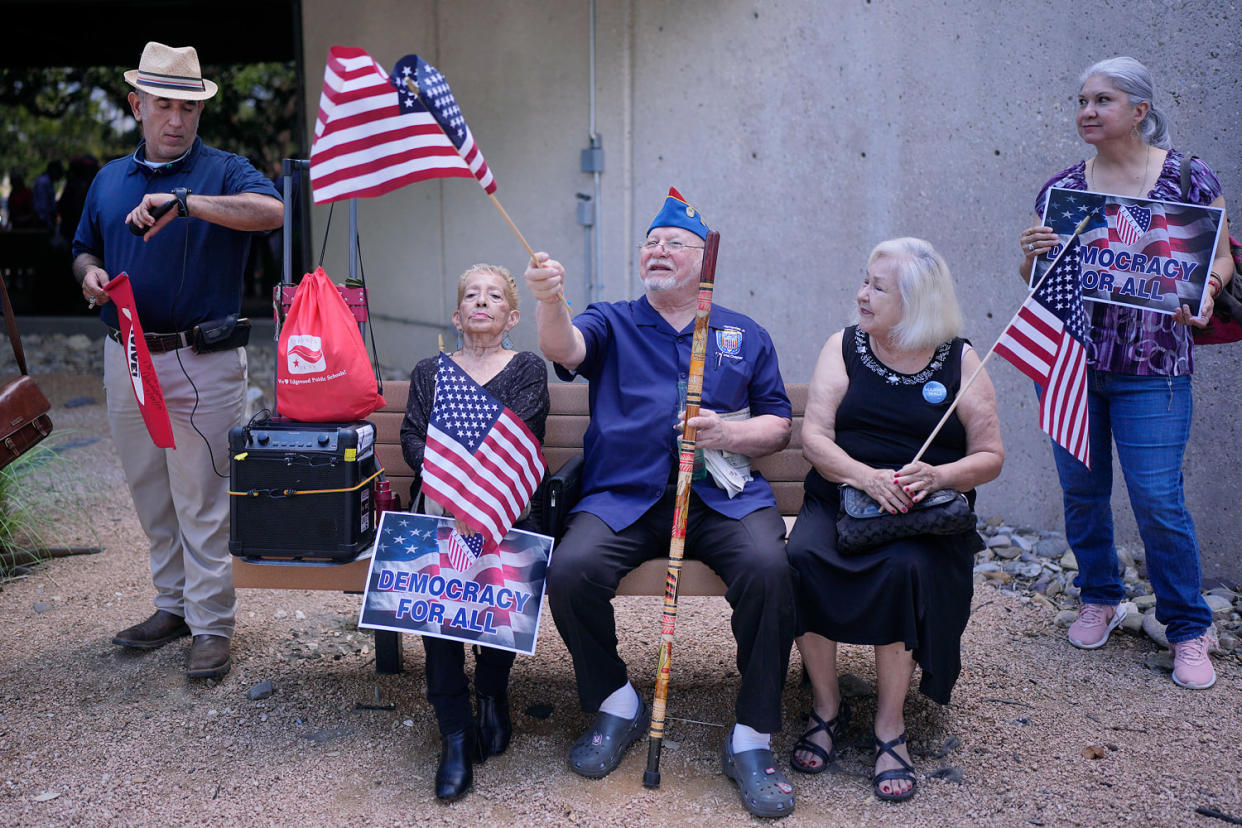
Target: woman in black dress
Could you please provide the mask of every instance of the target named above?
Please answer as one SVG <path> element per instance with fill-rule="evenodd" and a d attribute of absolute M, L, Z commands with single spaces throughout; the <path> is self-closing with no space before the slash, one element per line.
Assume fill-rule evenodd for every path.
<path fill-rule="evenodd" d="M 974 487 L 998 477 L 1004 459 L 994 393 L 986 373 L 981 373 L 919 463 L 910 462 L 958 392 L 963 378 L 980 366 L 980 358 L 958 334 L 962 320 L 947 265 L 929 243 L 910 237 L 882 242 L 872 251 L 857 298 L 858 324 L 832 335 L 822 350 L 812 379 L 802 435 L 805 454 L 814 467 L 806 479 L 804 504 L 788 541 L 789 559 L 800 575 L 801 635 L 797 640 L 814 691 L 807 729 L 791 753 L 795 771 L 821 773 L 833 760 L 833 742 L 845 732 L 850 711 L 841 698 L 836 669 L 837 642 L 874 645 L 878 680 L 873 787 L 877 798 L 899 801 L 914 795 L 916 780 L 905 743 L 904 702 L 916 664 L 922 668 L 921 692 L 944 704 L 960 671 L 959 640 L 967 622 L 972 591 L 972 556 L 983 544 L 974 529 L 957 535 L 908 537 L 850 557 L 837 550 L 838 483 L 861 489 L 890 513 L 901 513 L 933 491 L 947 487 L 966 493 L 974 505 Z"/>
<path fill-rule="evenodd" d="M 506 751 L 511 733 L 507 684 L 515 656 L 514 652 L 475 645 L 475 688 L 477 719 L 471 709 L 462 642 L 422 635 L 426 656 L 427 696 L 435 709 L 443 747 L 435 784 L 437 798 L 455 800 L 469 790 L 473 781 L 472 764 Z M 512 351 L 507 335 L 519 320 L 517 286 L 508 269 L 484 264 L 472 266 L 458 280 L 458 308 L 452 316 L 462 342 L 450 357 L 488 393 L 520 417 L 542 444 L 549 407 L 546 363 L 537 353 Z M 437 356 L 420 361 L 412 372 L 407 407 L 401 430 L 403 453 L 407 464 L 419 473 L 412 486 L 411 503 L 417 510 L 427 426 L 434 402 Z M 538 530 L 529 509 L 515 524 L 516 529 Z M 463 535 L 473 534 L 473 530 L 458 518 L 457 529 Z M 436 507 L 428 498 L 426 505 Z"/>

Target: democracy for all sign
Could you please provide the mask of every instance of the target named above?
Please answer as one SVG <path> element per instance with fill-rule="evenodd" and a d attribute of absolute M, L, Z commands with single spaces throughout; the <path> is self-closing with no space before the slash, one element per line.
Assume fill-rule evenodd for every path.
<path fill-rule="evenodd" d="M 1049 188 L 1043 220 L 1066 242 L 1085 215 L 1093 213 L 1081 235 L 1080 264 L 1084 300 L 1131 306 L 1172 315 L 1180 305 L 1189 305 L 1198 316 L 1201 312 L 1206 283 L 1222 223 L 1223 209 L 1167 201 L 1133 198 L 1069 189 Z M 1031 283 L 1035 285 L 1062 248 L 1060 243 L 1038 259 Z"/>
<path fill-rule="evenodd" d="M 370 565 L 358 627 L 436 636 L 533 655 L 536 646 L 545 576 L 554 540 L 548 536 L 512 529 L 495 549 L 483 555 L 482 535 L 463 537 L 456 532 L 453 519 L 390 511 L 382 514 Z"/>

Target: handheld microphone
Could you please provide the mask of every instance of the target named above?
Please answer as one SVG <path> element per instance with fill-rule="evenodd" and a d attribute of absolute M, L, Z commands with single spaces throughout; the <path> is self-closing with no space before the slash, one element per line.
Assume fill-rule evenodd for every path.
<path fill-rule="evenodd" d="M 173 197 L 163 204 L 150 211 L 153 219 L 152 225 L 156 222 L 171 209 L 177 205 L 177 198 Z M 129 221 L 127 225 L 133 234 L 140 236 L 144 235 L 150 228 L 150 226 L 144 226 Z"/>

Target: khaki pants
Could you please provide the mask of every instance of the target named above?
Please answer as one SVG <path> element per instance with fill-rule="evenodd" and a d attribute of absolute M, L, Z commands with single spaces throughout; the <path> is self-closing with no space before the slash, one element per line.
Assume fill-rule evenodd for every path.
<path fill-rule="evenodd" d="M 187 348 L 152 356 L 173 428 L 176 449 L 159 449 L 153 444 L 135 400 L 121 345 L 105 338 L 105 383 L 109 424 L 140 523 L 149 540 L 156 608 L 184 616 L 193 634 L 232 636 L 236 603 L 228 545 L 230 516 L 228 430 L 242 423 L 246 390 L 246 356 L 243 348 L 200 355 Z"/>

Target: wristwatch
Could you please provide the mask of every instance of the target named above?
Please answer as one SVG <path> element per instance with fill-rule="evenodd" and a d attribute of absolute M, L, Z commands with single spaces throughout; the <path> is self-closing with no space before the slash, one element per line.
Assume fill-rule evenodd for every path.
<path fill-rule="evenodd" d="M 177 202 L 177 208 L 178 216 L 183 217 L 189 217 L 188 196 L 192 192 L 188 188 L 182 187 L 178 187 L 171 190 Z"/>

